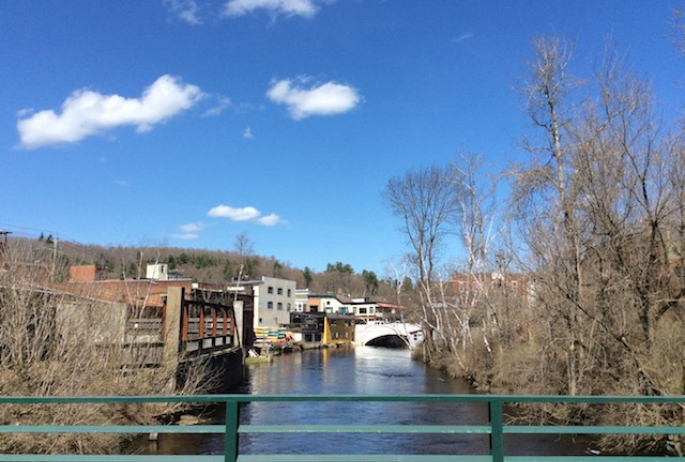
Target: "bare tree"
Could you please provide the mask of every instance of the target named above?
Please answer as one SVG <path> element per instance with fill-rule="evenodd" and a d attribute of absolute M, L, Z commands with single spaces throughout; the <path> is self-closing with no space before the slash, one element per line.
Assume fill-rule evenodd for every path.
<path fill-rule="evenodd" d="M 526 143 L 534 159 L 516 173 L 515 198 L 527 239 L 528 261 L 536 279 L 537 317 L 535 340 L 542 354 L 539 368 L 544 368 L 545 392 L 577 394 L 682 394 L 685 373 L 682 357 L 683 346 L 672 339 L 683 337 L 684 330 L 674 336 L 675 326 L 681 326 L 683 295 L 682 263 L 683 195 L 683 138 L 670 135 L 655 110 L 653 94 L 647 82 L 627 70 L 617 54 L 608 50 L 586 93 L 572 93 L 576 83 L 565 74 L 564 46 L 557 38 L 536 41 L 538 64 L 533 68 L 533 84 L 526 87 L 532 103 L 530 115 L 546 143 Z M 636 414 L 643 422 L 673 418 L 673 410 L 640 409 L 630 415 L 623 411 L 594 414 L 584 411 L 584 418 L 604 422 L 610 416 L 622 422 L 634 419 Z M 672 442 L 666 438 L 624 437 L 606 444 L 632 448 L 669 446 Z"/>
<path fill-rule="evenodd" d="M 402 221 L 401 231 L 406 237 L 412 250 L 411 258 L 420 290 L 426 341 L 426 359 L 430 361 L 430 353 L 434 346 L 430 344 L 438 339 L 445 342 L 443 326 L 445 321 L 444 306 L 441 302 L 440 277 L 436 270 L 447 235 L 453 232 L 452 225 L 460 216 L 459 196 L 461 189 L 460 172 L 451 164 L 444 167 L 434 166 L 407 172 L 402 176 L 391 178 L 386 185 L 383 197 L 394 215 Z"/>
<path fill-rule="evenodd" d="M 386 274 L 385 279 L 387 283 L 394 291 L 394 302 L 399 306 L 405 306 L 404 304 L 403 295 L 406 290 L 405 284 L 408 277 L 409 258 L 406 255 L 397 260 L 390 259 L 386 261 L 385 272 Z"/>
<path fill-rule="evenodd" d="M 449 225 L 460 213 L 458 195 L 460 188 L 459 173 L 452 165 L 445 167 L 434 166 L 408 172 L 400 177 L 394 177 L 389 180 L 384 191 L 384 198 L 394 215 L 402 220 L 401 231 L 407 238 L 412 249 L 419 283 L 426 288 L 434 276 L 434 272 L 439 259 L 439 253 L 445 237 L 450 232 Z"/>
<path fill-rule="evenodd" d="M 558 299 L 556 308 L 562 312 L 565 325 L 566 392 L 573 396 L 578 393 L 579 347 L 578 307 L 582 298 L 583 282 L 583 269 L 581 263 L 582 248 L 579 219 L 574 207 L 578 191 L 573 181 L 575 171 L 572 157 L 578 137 L 572 124 L 572 114 L 578 103 L 578 96 L 572 92 L 577 89 L 577 82 L 568 73 L 571 46 L 557 38 L 535 38 L 533 43 L 535 59 L 531 65 L 531 76 L 523 90 L 528 102 L 528 113 L 535 126 L 541 130 L 540 145 L 524 139 L 523 146 L 535 157 L 528 167 L 516 174 L 516 199 L 519 206 L 523 204 L 526 217 L 532 227 L 528 235 L 534 239 L 539 235 L 535 228 L 545 228 L 556 237 L 554 250 L 556 254 L 552 260 L 546 256 L 547 246 L 532 242 L 530 246 L 539 258 L 545 258 L 548 264 L 556 264 L 555 273 L 563 272 L 562 288 L 564 295 Z"/>
<path fill-rule="evenodd" d="M 168 389 L 176 374 L 176 367 L 163 364 L 155 368 L 147 367 L 146 359 L 134 352 L 126 338 L 126 320 L 129 307 L 125 301 L 103 301 L 92 288 L 76 291 L 51 282 L 52 261 L 36 261 L 30 244 L 26 241 L 23 246 L 8 246 L 3 253 L 3 265 L 0 274 L 0 394 L 26 396 L 128 395 L 161 394 L 177 392 L 191 393 L 200 390 L 198 382 L 193 380 L 191 386 L 180 391 Z M 156 416 L 168 410 L 154 405 L 140 405 L 62 406 L 58 411 L 51 405 L 3 406 L 0 410 L 0 421 L 32 425 L 58 425 L 63 424 L 90 425 L 154 423 Z M 5 434 L 0 439 L 1 453 L 26 452 L 105 453 L 116 449 L 119 439 L 116 435 L 81 435 L 77 434 L 17 436 Z"/>
<path fill-rule="evenodd" d="M 489 347 L 493 339 L 488 340 L 488 336 L 497 336 L 500 329 L 499 325 L 500 321 L 496 308 L 489 296 L 491 274 L 495 271 L 492 248 L 497 235 L 495 196 L 497 181 L 482 175 L 483 159 L 480 154 L 466 153 L 459 156 L 454 165 L 460 173 L 463 191 L 458 201 L 461 209 L 460 220 L 456 225 L 463 248 L 466 252 L 466 264 L 459 269 L 461 289 L 455 301 L 454 315 L 460 328 L 453 341 L 461 344 L 461 354 L 465 353 L 468 345 L 473 343 L 471 326 L 475 312 L 481 311 L 483 341 L 488 354 L 493 353 Z M 461 359 L 460 364 L 466 364 Z"/>
<path fill-rule="evenodd" d="M 238 276 L 238 281 L 242 280 L 242 279 L 245 274 L 246 267 L 248 266 L 250 258 L 254 253 L 254 243 L 250 239 L 246 232 L 242 232 L 236 236 L 235 240 L 234 245 L 235 250 L 239 257 L 240 262 L 240 266 Z"/>

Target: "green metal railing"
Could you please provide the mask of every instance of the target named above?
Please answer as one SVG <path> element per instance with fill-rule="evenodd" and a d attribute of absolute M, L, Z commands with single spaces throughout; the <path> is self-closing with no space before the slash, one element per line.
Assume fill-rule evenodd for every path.
<path fill-rule="evenodd" d="M 9 404 L 27 406 L 41 404 L 61 405 L 72 404 L 94 405 L 136 403 L 186 403 L 201 404 L 218 403 L 225 406 L 226 422 L 222 425 L 179 426 L 175 425 L 59 425 L 0 425 L 0 433 L 28 434 L 33 433 L 111 433 L 130 434 L 169 433 L 200 434 L 224 434 L 224 455 L 142 455 L 0 454 L 0 461 L 31 462 L 183 462 L 189 461 L 208 462 L 440 462 L 518 462 L 625 461 L 636 462 L 659 461 L 664 458 L 653 456 L 515 456 L 505 454 L 504 435 L 529 434 L 573 435 L 638 434 L 685 435 L 685 427 L 673 426 L 596 426 L 510 425 L 505 422 L 503 406 L 512 404 L 665 405 L 685 406 L 685 396 L 672 397 L 534 396 L 478 395 L 392 395 L 387 396 L 317 395 L 258 396 L 252 395 L 203 395 L 195 396 L 87 397 L 0 397 L 0 407 Z M 445 403 L 481 403 L 488 406 L 489 422 L 485 425 L 358 425 L 352 422 L 336 425 L 303 424 L 291 421 L 276 425 L 240 424 L 240 404 L 258 402 L 271 403 L 360 402 Z M 380 435 L 401 434 L 481 434 L 489 437 L 490 455 L 441 455 L 317 454 L 239 454 L 239 439 L 241 435 L 250 434 L 268 438 L 270 434 L 295 434 L 333 433 L 341 435 L 341 440 L 349 444 L 354 434 L 371 433 Z M 668 460 L 685 462 L 685 457 L 672 457 Z"/>

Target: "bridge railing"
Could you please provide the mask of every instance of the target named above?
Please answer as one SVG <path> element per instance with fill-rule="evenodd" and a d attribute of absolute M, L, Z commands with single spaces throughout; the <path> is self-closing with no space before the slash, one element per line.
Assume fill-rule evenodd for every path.
<path fill-rule="evenodd" d="M 197 396 L 89 397 L 0 397 L 0 413 L 4 405 L 30 405 L 43 404 L 61 405 L 76 404 L 91 405 L 137 403 L 218 403 L 225 406 L 225 424 L 187 426 L 165 425 L 53 425 L 6 423 L 0 425 L 0 434 L 71 433 L 100 433 L 145 434 L 150 433 L 221 434 L 225 442 L 224 453 L 219 455 L 147 455 L 137 454 L 115 455 L 53 454 L 0 454 L 0 461 L 23 462 L 178 462 L 191 460 L 201 462 L 366 462 L 401 461 L 424 462 L 537 462 L 606 461 L 645 462 L 663 460 L 655 456 L 548 456 L 542 455 L 514 456 L 505 454 L 504 435 L 531 434 L 575 434 L 592 435 L 615 434 L 646 434 L 685 435 L 685 426 L 594 426 L 514 425 L 505 422 L 504 407 L 510 404 L 545 404 L 566 405 L 570 404 L 685 405 L 685 396 L 671 397 L 593 397 L 474 395 L 393 395 L 388 396 L 326 395 L 204 395 Z M 352 422 L 344 422 L 335 425 L 295 422 L 284 419 L 279 425 L 257 425 L 240 422 L 241 405 L 258 402 L 269 403 L 366 402 L 437 403 L 481 403 L 488 406 L 489 422 L 484 425 L 436 425 L 415 424 L 407 425 L 359 425 Z M 456 454 L 442 455 L 418 454 L 240 454 L 239 440 L 242 435 L 251 434 L 267 438 L 274 434 L 316 434 L 331 433 L 341 436 L 341 447 L 354 442 L 354 434 L 371 433 L 382 439 L 394 434 L 480 434 L 489 437 L 489 454 Z M 671 461 L 685 461 L 685 457 L 669 457 Z"/>
<path fill-rule="evenodd" d="M 228 349 L 235 346 L 235 317 L 231 306 L 194 300 L 182 300 L 181 334 L 180 351 L 184 353 L 207 354 L 220 350 Z"/>

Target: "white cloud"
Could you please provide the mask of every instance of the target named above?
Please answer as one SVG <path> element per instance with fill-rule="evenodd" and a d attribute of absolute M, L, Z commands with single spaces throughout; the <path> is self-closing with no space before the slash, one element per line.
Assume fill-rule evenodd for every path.
<path fill-rule="evenodd" d="M 258 218 L 261 214 L 256 208 L 252 207 L 235 208 L 225 205 L 220 205 L 213 208 L 208 212 L 208 216 L 215 217 L 227 218 L 233 221 L 249 221 Z"/>
<path fill-rule="evenodd" d="M 206 228 L 206 224 L 200 222 L 196 223 L 190 223 L 177 227 L 180 232 L 171 236 L 177 239 L 188 240 L 197 240 L 199 237 L 199 232 Z"/>
<path fill-rule="evenodd" d="M 295 84 L 287 79 L 274 82 L 267 93 L 268 98 L 275 103 L 286 105 L 292 118 L 297 120 L 316 115 L 323 116 L 339 114 L 350 111 L 359 104 L 361 98 L 356 89 L 350 86 L 333 82 L 329 82 L 308 88 L 304 88 L 301 84 L 306 83 L 307 77 L 298 79 L 300 84 Z"/>
<path fill-rule="evenodd" d="M 280 217 L 273 213 L 267 216 L 263 216 L 259 210 L 250 206 L 240 208 L 236 208 L 225 205 L 220 205 L 213 208 L 208 212 L 208 216 L 219 218 L 226 218 L 232 221 L 257 223 L 266 226 L 274 226 L 282 221 Z"/>
<path fill-rule="evenodd" d="M 224 11 L 224 15 L 232 17 L 248 14 L 258 9 L 262 9 L 266 10 L 273 15 L 283 14 L 287 16 L 301 16 L 309 18 L 314 16 L 318 12 L 320 3 L 329 3 L 335 0 L 230 0 L 225 4 Z"/>
<path fill-rule="evenodd" d="M 170 13 L 177 17 L 181 21 L 193 25 L 198 25 L 202 24 L 202 20 L 198 17 L 199 10 L 198 3 L 194 0 L 164 0 L 164 4 L 168 7 Z"/>
<path fill-rule="evenodd" d="M 63 143 L 75 143 L 85 138 L 119 126 L 134 125 L 139 133 L 151 130 L 154 125 L 162 122 L 190 108 L 205 96 L 198 86 L 184 83 L 178 79 L 168 75 L 164 75 L 156 80 L 153 84 L 146 88 L 140 98 L 127 98 L 117 95 L 105 95 L 86 89 L 77 90 L 63 102 L 61 115 L 52 110 L 44 110 L 18 121 L 17 126 L 21 140 L 21 147 L 29 149 Z"/>
<path fill-rule="evenodd" d="M 183 225 L 179 226 L 179 230 L 185 233 L 196 233 L 205 229 L 206 225 L 203 223 L 200 222 L 196 223 L 190 223 Z"/>
<path fill-rule="evenodd" d="M 254 136 L 252 132 L 250 127 L 247 127 L 243 132 L 243 138 L 246 139 L 250 139 L 250 140 L 254 139 Z"/>
<path fill-rule="evenodd" d="M 274 226 L 279 223 L 281 222 L 281 220 L 279 216 L 275 214 L 271 214 L 260 218 L 256 220 L 259 223 L 265 226 L 270 226 L 268 227 Z"/>
<path fill-rule="evenodd" d="M 202 116 L 215 116 L 219 115 L 227 108 L 232 104 L 230 98 L 223 96 L 215 96 L 216 101 L 215 105 L 206 111 Z"/>
<path fill-rule="evenodd" d="M 459 36 L 455 39 L 455 43 L 460 43 L 466 40 L 473 38 L 473 34 L 469 32 L 470 33 L 465 33 Z"/>

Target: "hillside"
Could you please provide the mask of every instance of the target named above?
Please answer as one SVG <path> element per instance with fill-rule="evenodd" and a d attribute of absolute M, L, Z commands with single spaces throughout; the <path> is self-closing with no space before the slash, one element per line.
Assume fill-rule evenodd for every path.
<path fill-rule="evenodd" d="M 297 288 L 309 288 L 314 292 L 338 295 L 342 298 L 371 297 L 379 301 L 395 302 L 396 298 L 394 289 L 384 281 L 378 279 L 375 273 L 365 271 L 357 272 L 350 265 L 339 262 L 330 263 L 326 271 L 318 272 L 293 267 L 290 263 L 278 260 L 275 256 L 251 255 L 243 258 L 236 252 L 214 250 L 165 247 L 135 247 L 86 245 L 65 241 L 55 242 L 48 236 L 37 239 L 23 238 L 9 238 L 7 250 L 20 250 L 22 255 L 30 255 L 32 260 L 44 262 L 47 267 L 56 268 L 56 279 L 67 280 L 68 268 L 73 265 L 98 264 L 106 268 L 108 278 L 134 278 L 145 277 L 146 264 L 167 263 L 170 271 L 203 283 L 222 285 L 238 278 L 243 260 L 242 280 L 259 279 L 263 276 L 279 277 L 296 281 Z"/>

